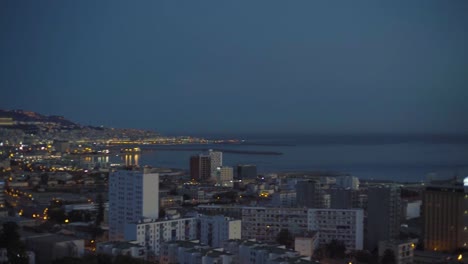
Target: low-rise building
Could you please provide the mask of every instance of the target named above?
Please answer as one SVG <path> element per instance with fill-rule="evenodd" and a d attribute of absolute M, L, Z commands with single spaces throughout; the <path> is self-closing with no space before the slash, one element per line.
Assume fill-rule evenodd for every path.
<path fill-rule="evenodd" d="M 302 256 L 312 257 L 313 256 L 316 249 L 318 248 L 319 244 L 319 232 L 317 232 L 311 231 L 313 232 L 308 232 L 301 236 L 296 236 L 295 238 L 294 247 L 295 251 L 299 252 Z"/>
<path fill-rule="evenodd" d="M 417 239 L 402 241 L 395 240 L 379 241 L 378 252 L 379 257 L 383 257 L 385 255 L 385 251 L 390 250 L 394 253 L 395 259 L 395 264 L 406 264 L 413 263 L 414 251 L 416 247 L 418 241 Z"/>
<path fill-rule="evenodd" d="M 45 264 L 52 263 L 54 260 L 59 259 L 66 257 L 76 257 L 81 258 L 84 254 L 84 240 L 72 237 L 59 235 L 49 234 L 35 234 L 33 235 L 29 235 L 24 238 L 25 243 L 27 249 L 33 251 L 36 256 L 36 263 L 41 264 Z"/>
<path fill-rule="evenodd" d="M 245 264 L 243 263 L 252 264 L 277 264 L 304 263 L 302 264 L 312 263 L 309 257 L 301 256 L 299 252 L 291 250 L 279 245 L 260 242 L 255 240 L 228 240 L 223 243 L 223 249 L 233 255 L 233 263 Z"/>
<path fill-rule="evenodd" d="M 147 255 L 146 251 L 144 247 L 133 243 L 118 241 L 112 241 L 106 242 L 98 243 L 96 247 L 96 252 L 99 254 L 105 254 L 115 256 L 121 255 L 130 256 L 134 258 L 142 259 L 146 259 Z"/>
<path fill-rule="evenodd" d="M 161 249 L 160 254 L 159 263 L 164 264 L 186 263 L 189 264 L 233 264 L 233 255 L 227 252 L 220 248 L 213 248 L 206 245 L 200 244 L 198 240 L 194 240 L 192 241 L 176 241 L 166 242 L 161 245 Z"/>
<path fill-rule="evenodd" d="M 193 217 L 188 218 L 184 218 L 164 220 L 145 219 L 135 223 L 130 223 L 125 225 L 125 232 L 124 236 L 126 241 L 136 241 L 137 244 L 145 247 L 149 254 L 159 256 L 161 244 L 164 242 L 180 240 L 194 240 L 199 236 L 197 228 L 198 219 Z"/>

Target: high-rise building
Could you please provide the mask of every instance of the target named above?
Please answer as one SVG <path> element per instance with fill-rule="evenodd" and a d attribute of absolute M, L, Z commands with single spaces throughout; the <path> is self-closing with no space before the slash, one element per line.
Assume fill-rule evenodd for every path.
<path fill-rule="evenodd" d="M 257 169 L 256 165 L 238 165 L 237 168 L 237 178 L 238 180 L 249 179 L 255 179 L 257 176 Z"/>
<path fill-rule="evenodd" d="M 226 187 L 232 187 L 233 185 L 233 168 L 231 167 L 224 166 L 220 167 L 217 167 L 216 172 L 214 176 L 213 181 L 217 184 L 215 185 Z"/>
<path fill-rule="evenodd" d="M 335 209 L 342 209 L 363 208 L 359 200 L 360 199 L 359 195 L 362 194 L 358 191 L 349 189 L 339 188 L 331 188 L 325 191 L 329 194 L 330 194 L 330 198 L 331 200 L 330 204 L 330 208 Z"/>
<path fill-rule="evenodd" d="M 445 251 L 451 253 L 458 249 L 467 249 L 468 237 L 468 192 L 465 191 L 462 185 L 448 184 L 443 185 L 430 185 L 423 191 L 422 217 L 423 221 L 423 231 L 424 249 L 431 251 Z"/>
<path fill-rule="evenodd" d="M 232 239 L 241 239 L 241 220 L 236 219 L 228 217 L 221 215 L 213 216 L 209 216 L 202 215 L 200 218 L 200 240 L 202 244 L 208 245 L 212 247 L 222 247 L 222 243 L 227 240 Z"/>
<path fill-rule="evenodd" d="M 216 170 L 218 167 L 222 167 L 223 163 L 222 154 L 222 152 L 216 151 L 214 151 L 210 149 L 208 152 L 208 156 L 210 157 L 210 163 L 211 175 L 214 175 L 216 172 Z"/>
<path fill-rule="evenodd" d="M 365 241 L 366 241 L 365 247 L 369 250 L 373 250 L 378 247 L 379 241 L 393 240 L 399 238 L 400 223 L 401 215 L 401 199 L 400 195 L 401 191 L 399 186 L 395 185 L 383 185 L 381 186 L 376 186 L 368 188 L 367 222 L 366 237 Z"/>
<path fill-rule="evenodd" d="M 159 174 L 155 173 L 150 173 L 146 168 L 144 171 L 130 170 L 121 170 L 110 173 L 109 178 L 109 240 L 113 241 L 124 240 L 125 225 L 139 221 L 143 218 L 157 219 L 159 216 Z"/>
<path fill-rule="evenodd" d="M 190 159 L 190 176 L 194 179 L 200 181 L 209 180 L 211 177 L 211 160 L 209 155 L 198 154 L 200 155 L 191 156 Z"/>
<path fill-rule="evenodd" d="M 319 245 L 324 246 L 334 240 L 342 241 L 345 245 L 347 250 L 363 250 L 364 220 L 364 213 L 362 209 L 308 209 L 308 230 L 313 231 L 319 231 Z"/>
<path fill-rule="evenodd" d="M 321 186 L 320 182 L 315 180 L 305 180 L 303 181 L 298 181 L 296 185 L 297 206 L 301 207 L 314 208 L 324 208 L 324 193 Z"/>

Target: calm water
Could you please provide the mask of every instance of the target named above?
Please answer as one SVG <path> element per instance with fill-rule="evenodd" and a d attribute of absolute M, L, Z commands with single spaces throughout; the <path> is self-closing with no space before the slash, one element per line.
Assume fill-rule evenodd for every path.
<path fill-rule="evenodd" d="M 246 139 L 246 143 L 253 144 L 229 145 L 210 145 L 174 146 L 158 147 L 155 151 L 145 152 L 138 158 L 139 165 L 149 165 L 157 167 L 164 167 L 189 169 L 189 156 L 199 153 L 203 149 L 219 149 L 281 152 L 283 155 L 259 155 L 228 153 L 223 153 L 223 165 L 234 166 L 238 164 L 256 164 L 260 173 L 288 171 L 307 171 L 318 170 L 342 172 L 366 179 L 385 179 L 399 181 L 423 181 L 429 173 L 436 173 L 439 178 L 452 176 L 456 174 L 460 177 L 468 175 L 468 137 L 428 136 L 381 136 L 291 136 L 262 138 L 252 136 Z M 167 150 L 168 148 L 177 150 Z"/>

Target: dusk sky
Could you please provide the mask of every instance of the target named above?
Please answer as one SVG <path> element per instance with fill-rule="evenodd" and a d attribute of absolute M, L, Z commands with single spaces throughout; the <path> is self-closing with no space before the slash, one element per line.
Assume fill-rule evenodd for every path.
<path fill-rule="evenodd" d="M 468 132 L 468 0 L 338 1 L 111 1 L 30 1 L 2 0 L 0 4 L 0 108 L 29 110 L 50 115 L 60 115 L 82 124 L 152 129 L 165 133 L 244 132 Z"/>

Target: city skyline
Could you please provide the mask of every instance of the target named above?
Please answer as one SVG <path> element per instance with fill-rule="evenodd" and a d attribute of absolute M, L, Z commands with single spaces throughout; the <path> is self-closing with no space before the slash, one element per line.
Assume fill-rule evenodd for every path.
<path fill-rule="evenodd" d="M 367 1 L 356 3 L 340 1 L 339 5 L 317 2 L 299 2 L 286 4 L 275 1 L 251 3 L 226 2 L 202 3 L 145 2 L 138 5 L 129 5 L 122 1 L 92 3 L 88 1 L 24 3 L 3 0 L 0 10 L 0 32 L 3 40 L 0 44 L 0 86 L 4 88 L 0 102 L 1 108 L 30 110 L 50 115 L 61 115 L 82 124 L 149 129 L 164 133 L 203 133 L 288 132 L 317 133 L 340 132 L 350 133 L 369 132 L 463 132 L 468 132 L 466 97 L 468 78 L 464 72 L 468 65 L 468 17 L 468 3 L 461 1 L 422 1 L 382 3 Z"/>

